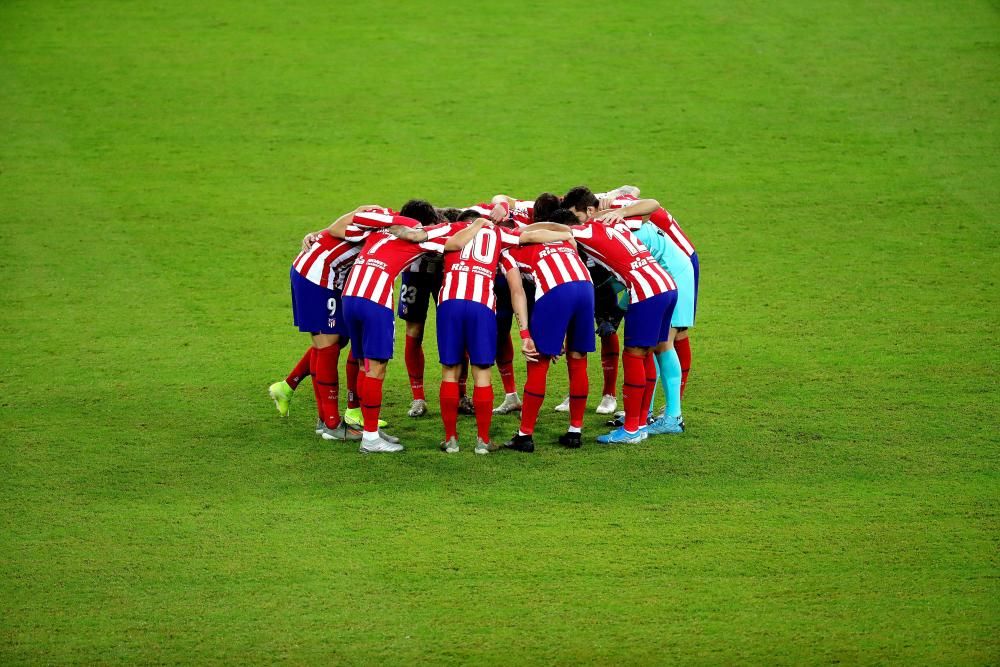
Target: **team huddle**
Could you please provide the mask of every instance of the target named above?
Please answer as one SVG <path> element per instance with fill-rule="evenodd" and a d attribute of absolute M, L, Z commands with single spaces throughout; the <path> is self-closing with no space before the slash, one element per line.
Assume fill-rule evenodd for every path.
<path fill-rule="evenodd" d="M 628 185 L 598 195 L 582 185 L 561 196 L 545 192 L 532 201 L 497 195 L 489 202 L 463 208 L 436 208 L 424 200 L 410 200 L 397 212 L 381 206 L 362 206 L 340 217 L 329 228 L 306 235 L 290 270 L 294 324 L 312 336 L 312 345 L 285 380 L 270 385 L 269 392 L 281 416 L 287 415 L 294 390 L 307 375 L 312 377 L 318 413 L 316 431 L 323 439 L 360 441 L 359 452 L 402 452 L 400 440 L 386 432 L 380 415 L 387 362 L 392 358 L 395 337 L 394 282 L 402 274 L 397 315 L 406 322 L 405 360 L 413 399 L 408 416 L 425 416 L 423 331 L 430 302 L 435 303 L 438 352 L 442 373 L 439 397 L 444 434 L 441 450 L 458 453 L 458 413 L 474 414 L 477 426 L 476 454 L 487 454 L 502 447 L 489 436 L 493 415 L 520 411 L 520 426 L 503 447 L 523 452 L 534 452 L 533 432 L 545 395 L 547 373 L 554 360 L 565 355 L 570 395 L 555 410 L 569 412 L 568 431 L 557 440 L 563 447 L 580 448 L 589 387 L 587 357 L 596 350 L 595 335 L 600 339 L 604 385 L 597 413 L 611 415 L 610 431 L 595 438 L 601 444 L 635 443 L 655 435 L 683 433 L 681 401 L 690 365 L 689 329 L 694 326 L 699 274 L 698 254 L 673 217 L 654 199 L 640 199 L 638 189 Z M 528 371 L 519 397 L 513 366 L 515 320 Z M 346 364 L 347 409 L 340 413 L 339 360 L 342 348 L 349 347 Z M 495 409 L 491 368 L 497 364 L 506 396 Z M 652 407 L 658 379 L 667 400 L 662 414 L 654 417 Z M 621 363 L 623 412 L 616 413 L 619 359 Z M 617 333 L 623 322 L 624 350 Z M 467 385 L 471 375 L 473 389 L 470 400 Z"/>

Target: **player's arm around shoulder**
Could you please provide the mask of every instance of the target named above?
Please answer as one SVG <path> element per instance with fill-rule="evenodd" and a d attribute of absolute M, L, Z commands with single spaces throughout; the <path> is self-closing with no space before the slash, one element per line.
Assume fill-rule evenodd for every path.
<path fill-rule="evenodd" d="M 615 224 L 631 217 L 644 217 L 649 215 L 660 209 L 660 205 L 657 200 L 649 198 L 650 199 L 639 199 L 630 204 L 623 207 L 606 211 L 601 211 L 595 218 L 607 224 Z"/>
<path fill-rule="evenodd" d="M 386 229 L 387 233 L 400 239 L 415 243 L 420 243 L 425 241 L 429 238 L 427 232 L 422 228 L 407 227 L 402 225 L 393 225 Z"/>
<path fill-rule="evenodd" d="M 528 226 L 522 229 L 519 236 L 519 244 L 544 243 L 572 240 L 573 234 L 570 228 L 563 224 L 548 222 L 540 222 Z"/>
<path fill-rule="evenodd" d="M 444 251 L 453 251 L 462 249 L 468 243 L 473 240 L 478 232 L 485 226 L 493 226 L 492 222 L 485 218 L 478 218 L 476 221 L 454 234 L 444 243 Z"/>
<path fill-rule="evenodd" d="M 330 225 L 327 229 L 332 236 L 341 239 L 345 239 L 347 229 L 357 215 L 366 211 L 383 210 L 383 208 L 375 205 L 363 205 L 343 215 Z"/>
<path fill-rule="evenodd" d="M 491 220 L 498 223 L 508 218 L 515 206 L 516 200 L 506 195 L 500 194 L 493 197 L 491 201 L 493 206 L 489 214 Z"/>

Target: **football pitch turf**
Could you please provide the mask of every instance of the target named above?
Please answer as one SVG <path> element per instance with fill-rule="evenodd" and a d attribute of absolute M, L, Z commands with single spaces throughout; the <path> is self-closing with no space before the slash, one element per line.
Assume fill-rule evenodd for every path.
<path fill-rule="evenodd" d="M 1000 659 L 1000 568 L 998 564 L 998 187 L 1000 183 L 1000 11 L 996 2 L 734 2 L 538 3 L 106 2 L 10 0 L 0 4 L 0 444 L 0 663 L 201 663 L 996 664 Z M 408 448 L 402 455 L 362 456 L 351 446 L 316 439 L 312 391 L 304 381 L 287 419 L 278 419 L 265 388 L 288 372 L 308 344 L 291 326 L 287 271 L 302 236 L 361 203 L 399 206 L 412 195 L 445 205 L 470 205 L 500 191 L 526 198 L 582 183 L 600 189 L 633 182 L 672 211 L 698 246 L 703 276 L 683 434 L 616 448 L 597 447 L 600 367 L 593 355 L 585 448 L 568 452 L 554 444 L 566 417 L 550 410 L 566 392 L 564 364 L 554 367 L 533 454 L 473 455 L 474 421 L 461 418 L 462 453 L 442 455 L 432 321 L 427 336 L 429 416 L 411 421 L 401 345 L 389 370 L 384 415 Z M 517 419 L 495 417 L 494 437 L 510 435 Z"/>

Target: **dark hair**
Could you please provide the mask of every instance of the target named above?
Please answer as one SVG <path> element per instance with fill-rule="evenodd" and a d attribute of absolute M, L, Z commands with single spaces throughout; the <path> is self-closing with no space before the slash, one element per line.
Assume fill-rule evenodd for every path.
<path fill-rule="evenodd" d="M 561 204 L 564 208 L 577 210 L 583 212 L 590 206 L 597 208 L 599 207 L 599 201 L 590 189 L 585 186 L 577 186 L 568 191 Z"/>
<path fill-rule="evenodd" d="M 579 224 L 579 221 L 575 214 L 570 210 L 566 208 L 559 208 L 552 212 L 548 217 L 548 221 L 562 224 L 573 225 Z"/>
<path fill-rule="evenodd" d="M 449 208 L 436 209 L 440 217 L 450 222 L 457 222 L 462 211 L 460 209 L 452 207 L 447 207 Z"/>
<path fill-rule="evenodd" d="M 483 216 L 479 212 L 473 209 L 466 209 L 459 214 L 456 221 L 461 222 L 469 221 L 473 221 Z"/>
<path fill-rule="evenodd" d="M 400 211 L 400 215 L 417 220 L 423 225 L 427 226 L 436 224 L 439 220 L 438 212 L 428 201 L 420 199 L 411 199 L 404 204 Z"/>
<path fill-rule="evenodd" d="M 552 193 L 544 192 L 537 197 L 534 203 L 534 221 L 544 221 L 549 219 L 548 217 L 552 212 L 560 207 L 560 201 L 558 196 Z"/>

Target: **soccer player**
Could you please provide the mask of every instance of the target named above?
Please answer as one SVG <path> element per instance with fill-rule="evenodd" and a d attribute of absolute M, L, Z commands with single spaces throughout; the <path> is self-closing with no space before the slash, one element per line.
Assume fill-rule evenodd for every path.
<path fill-rule="evenodd" d="M 617 331 L 624 314 L 618 303 L 618 291 L 624 287 L 612 279 L 611 275 L 587 256 L 585 252 L 580 254 L 590 272 L 595 288 L 595 316 L 600 347 L 603 379 L 602 398 L 595 410 L 597 414 L 607 415 L 615 413 L 617 406 L 617 394 L 618 366 L 621 352 L 620 341 Z M 640 191 L 636 186 L 623 185 L 599 196 L 609 204 L 621 197 L 628 196 L 632 197 L 630 203 L 635 201 Z M 555 207 L 540 209 L 536 216 L 540 220 L 547 220 L 552 211 L 562 206 L 561 198 L 555 198 Z M 569 396 L 553 409 L 562 412 L 569 412 Z"/>
<path fill-rule="evenodd" d="M 574 238 L 593 260 L 611 272 L 629 291 L 629 304 L 625 314 L 625 346 L 622 358 L 624 374 L 623 398 L 625 407 L 625 425 L 597 439 L 604 444 L 640 442 L 645 436 L 644 427 L 655 389 L 656 365 L 652 352 L 659 343 L 669 339 L 671 318 L 677 296 L 675 283 L 669 273 L 660 266 L 622 221 L 609 224 L 593 217 L 593 211 L 561 210 L 552 215 L 553 222 L 577 223 L 570 227 Z"/>
<path fill-rule="evenodd" d="M 358 440 L 362 437 L 359 431 L 348 426 L 339 413 L 338 359 L 340 350 L 346 338 L 341 306 L 341 294 L 347 271 L 361 250 L 357 244 L 334 237 L 328 230 L 307 236 L 303 241 L 303 249 L 293 262 L 290 272 L 294 324 L 302 331 L 310 333 L 312 345 L 285 381 L 271 385 L 269 391 L 282 415 L 286 415 L 291 394 L 305 374 L 312 374 L 318 414 L 316 430 L 324 439 Z M 337 222 L 342 222 L 353 217 L 369 207 L 362 207 L 341 217 Z"/>
<path fill-rule="evenodd" d="M 547 226 L 529 226 L 518 232 L 513 232 L 488 222 L 460 249 L 448 249 L 447 243 L 461 227 L 455 224 L 449 234 L 425 243 L 425 247 L 434 246 L 444 254 L 444 277 L 437 306 L 438 318 L 437 335 L 439 356 L 442 367 L 442 380 L 440 392 L 441 415 L 446 436 L 440 448 L 447 453 L 459 452 L 457 421 L 459 397 L 459 372 L 461 361 L 467 357 L 470 361 L 474 385 L 473 399 L 478 433 L 475 454 L 486 454 L 499 448 L 489 441 L 494 397 L 490 371 L 496 356 L 497 331 L 495 310 L 496 302 L 493 285 L 502 252 L 522 244 L 568 240 L 571 236 L 563 230 L 554 231 Z M 423 231 L 406 229 L 400 233 L 411 241 L 421 241 Z M 480 218 L 478 211 L 470 210 L 459 220 Z"/>
<path fill-rule="evenodd" d="M 670 269 L 678 285 L 678 305 L 675 310 L 674 324 L 677 329 L 674 346 L 681 369 L 680 393 L 683 397 L 691 365 L 690 328 L 694 327 L 700 274 L 700 268 L 698 256 L 693 244 L 672 215 L 655 200 L 641 200 L 645 202 L 656 202 L 656 207 L 648 216 L 648 220 L 666 236 L 686 257 L 686 262 L 676 253 L 668 249 L 673 261 Z M 608 197 L 598 197 L 600 201 L 599 210 L 612 209 L 624 217 L 642 215 L 641 211 L 646 210 L 646 204 L 641 204 L 636 208 L 638 192 L 636 188 L 635 192 L 625 191 L 608 193 Z"/>
<path fill-rule="evenodd" d="M 356 357 L 364 362 L 365 372 L 358 377 L 358 387 L 364 419 L 364 430 L 359 452 L 402 452 L 403 446 L 388 439 L 378 428 L 386 366 L 393 355 L 394 324 L 393 309 L 393 282 L 402 270 L 425 252 L 435 252 L 438 248 L 431 242 L 450 233 L 452 224 L 436 224 L 439 220 L 437 211 L 426 201 L 410 200 L 403 208 L 400 215 L 361 212 L 353 217 L 350 223 L 332 227 L 331 234 L 347 239 L 362 238 L 367 239 L 347 278 L 343 292 L 344 318 Z M 427 242 L 415 243 L 390 234 L 387 229 L 394 226 L 415 227 L 423 225 L 432 225 L 425 228 Z M 483 223 L 477 222 L 456 233 L 447 241 L 446 249 L 457 249 L 473 237 Z"/>
<path fill-rule="evenodd" d="M 429 304 L 434 302 L 441 287 L 443 276 L 443 267 L 441 255 L 429 253 L 418 258 L 402 272 L 400 293 L 397 311 L 398 317 L 406 322 L 404 360 L 409 378 L 412 397 L 412 402 L 407 414 L 411 417 L 425 416 L 427 409 L 423 382 L 425 367 L 425 357 L 422 345 Z M 461 411 L 471 414 L 473 409 L 465 390 L 467 369 L 467 363 L 463 362 L 459 380 Z M 456 222 L 463 211 L 456 207 L 437 209 L 440 218 L 448 222 Z M 484 214 L 489 217 L 489 210 Z"/>
<path fill-rule="evenodd" d="M 508 414 L 522 409 L 522 403 L 517 393 L 516 380 L 513 367 L 514 349 L 511 331 L 514 315 L 509 288 L 505 276 L 500 273 L 495 282 L 498 345 L 496 362 L 505 393 L 503 402 L 494 409 L 494 414 Z M 520 200 L 501 194 L 494 196 L 489 204 L 479 204 L 471 208 L 485 215 L 489 214 L 492 219 L 504 226 L 522 229 L 538 220 L 544 220 L 549 213 L 559 207 L 559 199 L 557 195 L 546 192 L 541 194 L 534 200 Z M 529 318 L 534 305 L 534 284 L 529 282 L 524 286 Z"/>
<path fill-rule="evenodd" d="M 620 358 L 620 342 L 617 331 L 624 314 L 619 305 L 618 291 L 622 287 L 607 270 L 597 263 L 584 251 L 581 256 L 591 276 L 595 291 L 595 309 L 596 331 L 600 344 L 601 362 L 603 379 L 602 398 L 594 412 L 601 415 L 613 414 L 617 408 L 617 392 L 618 366 Z M 568 412 L 570 400 L 568 395 L 563 402 L 554 407 L 555 412 Z"/>
<path fill-rule="evenodd" d="M 640 215 L 645 214 L 650 206 L 655 206 L 654 211 L 660 208 L 656 200 L 644 200 L 640 205 L 628 204 L 621 208 L 598 215 L 598 199 L 583 188 L 578 188 L 572 197 L 566 196 L 575 207 L 573 211 L 578 218 L 589 219 L 596 215 L 607 224 L 624 224 L 634 231 L 636 237 L 650 252 L 655 262 L 668 271 L 677 286 L 677 303 L 671 316 L 669 335 L 665 340 L 659 342 L 655 350 L 656 369 L 661 379 L 666 399 L 664 415 L 649 425 L 647 432 L 651 435 L 683 432 L 684 428 L 681 406 L 681 395 L 682 369 L 674 344 L 680 328 L 693 325 L 694 307 L 694 281 L 691 263 L 685 253 L 652 223 L 643 223 L 641 217 L 622 218 L 623 214 L 627 214 L 638 210 Z"/>
<path fill-rule="evenodd" d="M 576 251 L 573 240 L 511 248 L 503 253 L 500 263 L 510 287 L 514 312 L 518 320 L 523 353 L 528 361 L 520 428 L 505 447 L 524 452 L 534 452 L 533 433 L 538 414 L 544 399 L 548 368 L 553 359 L 562 354 L 565 340 L 570 390 L 569 428 L 559 439 L 560 444 L 569 447 L 580 447 L 582 440 L 582 423 L 589 389 L 586 364 L 586 354 L 594 351 L 594 292 L 589 273 Z M 529 322 L 526 301 L 521 281 L 522 276 L 536 284 L 536 304 Z"/>

